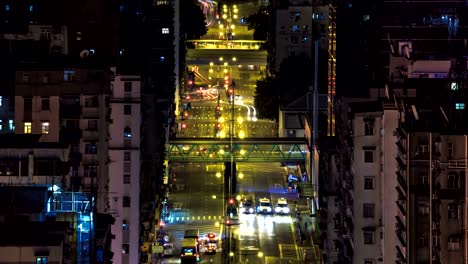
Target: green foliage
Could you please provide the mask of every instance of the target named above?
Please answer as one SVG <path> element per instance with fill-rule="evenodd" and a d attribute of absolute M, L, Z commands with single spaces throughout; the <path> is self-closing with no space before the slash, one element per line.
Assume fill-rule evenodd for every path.
<path fill-rule="evenodd" d="M 262 119 L 268 119 L 273 120 L 277 119 L 278 113 L 278 98 L 276 88 L 274 84 L 275 82 L 275 78 L 268 76 L 261 79 L 256 82 L 256 95 L 254 99 L 254 104 L 257 111 L 258 117 Z"/>
<path fill-rule="evenodd" d="M 257 81 L 256 86 L 255 105 L 257 112 L 259 118 L 273 119 L 277 120 L 279 107 L 288 105 L 297 99 L 305 95 L 307 91 L 313 82 L 313 65 L 310 59 L 306 56 L 293 56 L 286 59 L 281 63 L 279 72 L 274 76 L 267 76 Z"/>
<path fill-rule="evenodd" d="M 263 6 L 255 13 L 246 18 L 249 30 L 254 30 L 254 40 L 268 40 L 269 33 L 270 27 L 270 16 L 269 7 L 267 6 Z"/>
<path fill-rule="evenodd" d="M 195 1 L 191 0 L 184 0 L 180 2 L 181 6 L 181 17 L 180 15 L 181 23 L 181 30 L 183 34 L 186 34 L 186 39 L 199 39 L 207 33 L 208 29 L 206 25 L 206 18 L 202 11 L 200 7 Z"/>

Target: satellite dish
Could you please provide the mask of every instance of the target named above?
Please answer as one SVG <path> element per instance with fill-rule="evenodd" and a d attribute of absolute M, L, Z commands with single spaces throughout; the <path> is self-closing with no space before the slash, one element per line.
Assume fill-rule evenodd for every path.
<path fill-rule="evenodd" d="M 86 50 L 82 50 L 80 53 L 80 58 L 84 58 L 88 57 L 90 53 L 89 50 L 85 49 Z"/>

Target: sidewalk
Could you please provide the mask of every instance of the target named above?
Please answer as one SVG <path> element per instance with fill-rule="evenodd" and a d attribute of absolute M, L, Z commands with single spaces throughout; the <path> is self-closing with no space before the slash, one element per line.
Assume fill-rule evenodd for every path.
<path fill-rule="evenodd" d="M 295 210 L 296 212 L 297 221 L 295 225 L 296 229 L 296 236 L 299 244 L 303 245 L 303 255 L 304 263 L 322 263 L 322 254 L 318 245 L 319 241 L 319 236 L 320 232 L 318 228 L 318 220 L 315 216 L 311 216 L 310 204 L 308 203 L 310 200 L 303 198 L 298 198 Z"/>

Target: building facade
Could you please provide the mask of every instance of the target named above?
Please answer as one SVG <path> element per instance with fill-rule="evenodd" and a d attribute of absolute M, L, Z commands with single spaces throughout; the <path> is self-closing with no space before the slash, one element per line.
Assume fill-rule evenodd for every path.
<path fill-rule="evenodd" d="M 140 105 L 140 88 L 141 82 L 139 76 L 117 75 L 112 82 L 112 88 L 110 100 L 110 106 L 112 110 L 111 116 L 109 150 L 109 156 L 110 160 L 109 169 L 109 195 L 110 211 L 116 220 L 116 224 L 112 226 L 112 232 L 115 236 L 112 246 L 114 254 L 113 263 L 139 263 L 140 223 L 140 133 L 141 118 Z"/>
<path fill-rule="evenodd" d="M 61 142 L 71 145 L 70 156 L 71 167 L 67 177 L 67 189 L 77 191 L 89 191 L 96 194 L 98 212 L 105 212 L 109 209 L 108 198 L 108 142 L 109 138 L 108 130 L 110 111 L 108 100 L 110 82 L 108 70 L 95 68 L 67 68 L 60 66 L 53 69 L 24 69 L 16 72 L 15 102 L 15 120 L 14 125 L 16 134 L 39 134 L 41 142 Z"/>

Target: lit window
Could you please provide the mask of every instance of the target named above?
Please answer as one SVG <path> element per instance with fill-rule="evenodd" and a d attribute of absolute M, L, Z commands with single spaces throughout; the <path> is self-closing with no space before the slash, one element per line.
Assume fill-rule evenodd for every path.
<path fill-rule="evenodd" d="M 124 6 L 122 3 L 120 6 L 120 12 L 123 12 L 124 10 Z"/>
<path fill-rule="evenodd" d="M 451 85 L 451 90 L 458 90 L 458 84 L 456 82 L 452 82 Z"/>
<path fill-rule="evenodd" d="M 42 122 L 41 129 L 42 134 L 49 134 L 50 129 L 50 125 L 49 122 Z"/>
<path fill-rule="evenodd" d="M 2 106 L 2 99 L 3 99 L 1 95 L 0 97 L 0 106 Z"/>
<path fill-rule="evenodd" d="M 455 109 L 458 110 L 464 110 L 465 108 L 465 103 L 456 103 L 455 105 Z"/>
<path fill-rule="evenodd" d="M 48 262 L 48 258 L 46 257 L 36 257 L 36 264 L 47 264 Z"/>
<path fill-rule="evenodd" d="M 127 221 L 125 220 L 123 220 L 122 225 L 122 230 L 127 230 Z"/>
<path fill-rule="evenodd" d="M 9 120 L 9 130 L 12 131 L 16 128 L 14 128 L 14 124 L 13 120 Z"/>
<path fill-rule="evenodd" d="M 122 244 L 122 254 L 124 255 L 128 255 L 129 253 L 129 244 Z"/>
<path fill-rule="evenodd" d="M 29 134 L 32 133 L 32 123 L 30 122 L 25 122 L 24 125 L 24 132 L 25 134 Z"/>
<path fill-rule="evenodd" d="M 32 12 L 34 8 L 33 9 L 33 5 L 30 5 L 29 7 L 29 11 Z"/>
<path fill-rule="evenodd" d="M 3 126 L 2 122 L 4 121 L 0 120 L 0 131 L 3 130 Z"/>
<path fill-rule="evenodd" d="M 6 5 L 5 8 L 6 11 L 10 11 L 10 6 L 8 5 Z"/>
<path fill-rule="evenodd" d="M 162 34 L 169 34 L 169 28 L 162 28 Z"/>

